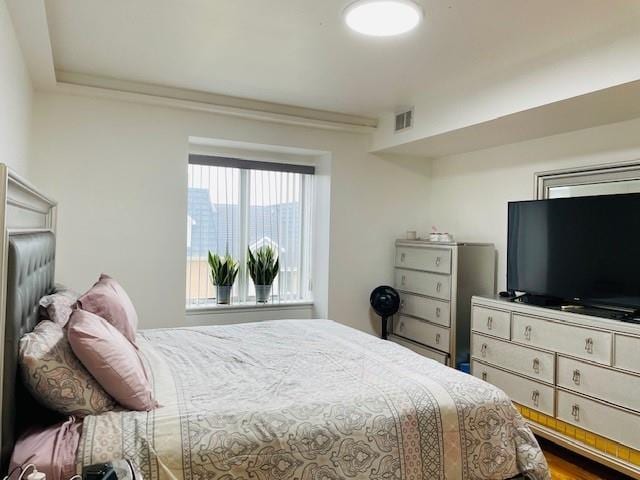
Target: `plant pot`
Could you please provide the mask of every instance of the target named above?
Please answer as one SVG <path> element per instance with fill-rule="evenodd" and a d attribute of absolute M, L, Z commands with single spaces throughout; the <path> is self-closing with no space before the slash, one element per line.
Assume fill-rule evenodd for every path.
<path fill-rule="evenodd" d="M 217 285 L 216 288 L 216 304 L 230 304 L 232 285 Z"/>
<path fill-rule="evenodd" d="M 271 292 L 272 285 L 255 285 L 256 295 L 256 303 L 267 303 L 269 299 Z"/>

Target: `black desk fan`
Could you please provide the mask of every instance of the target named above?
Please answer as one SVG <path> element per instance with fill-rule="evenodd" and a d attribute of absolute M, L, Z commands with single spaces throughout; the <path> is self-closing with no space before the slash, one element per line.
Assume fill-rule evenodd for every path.
<path fill-rule="evenodd" d="M 382 331 L 381 338 L 387 340 L 388 320 L 390 318 L 398 312 L 400 305 L 400 297 L 397 291 L 393 288 L 389 286 L 379 286 L 373 290 L 370 296 L 370 303 L 375 312 L 382 318 Z"/>

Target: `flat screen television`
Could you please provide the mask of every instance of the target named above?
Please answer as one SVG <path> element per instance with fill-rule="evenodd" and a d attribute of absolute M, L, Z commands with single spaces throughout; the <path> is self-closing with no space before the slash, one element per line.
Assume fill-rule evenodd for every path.
<path fill-rule="evenodd" d="M 636 310 L 640 309 L 640 193 L 568 198 L 531 201 L 509 202 L 508 209 L 507 286 L 508 290 L 572 301 L 583 305 L 619 307 Z"/>

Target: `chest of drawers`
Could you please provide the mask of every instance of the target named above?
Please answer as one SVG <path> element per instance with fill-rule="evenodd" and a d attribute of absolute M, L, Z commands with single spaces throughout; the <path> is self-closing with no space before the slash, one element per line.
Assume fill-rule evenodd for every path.
<path fill-rule="evenodd" d="M 634 477 L 640 479 L 640 326 L 606 319 L 515 303 L 492 297 L 472 297 L 471 350 L 473 375 L 497 386 L 506 392 L 537 434 Z"/>
<path fill-rule="evenodd" d="M 393 321 L 389 338 L 424 355 L 450 365 L 455 365 L 469 359 L 470 303 L 472 295 L 489 295 L 494 292 L 495 276 L 495 252 L 493 244 L 463 243 L 450 243 L 397 240 L 395 247 L 394 284 L 401 296 L 400 312 Z"/>

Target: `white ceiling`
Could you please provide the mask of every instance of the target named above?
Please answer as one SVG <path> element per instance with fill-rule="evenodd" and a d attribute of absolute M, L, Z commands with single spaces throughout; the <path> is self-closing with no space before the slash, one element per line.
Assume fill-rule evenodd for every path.
<path fill-rule="evenodd" d="M 527 69 L 527 62 L 554 55 L 560 50 L 615 42 L 629 24 L 640 20 L 640 2 L 627 0 L 421 0 L 427 17 L 419 30 L 397 38 L 368 38 L 348 31 L 342 22 L 341 13 L 350 0 L 46 0 L 46 6 L 55 66 L 59 70 L 188 89 L 325 110 L 371 116 L 409 104 L 415 96 L 428 91 L 444 91 L 449 83 L 463 79 L 471 90 L 475 80 L 489 73 Z"/>

